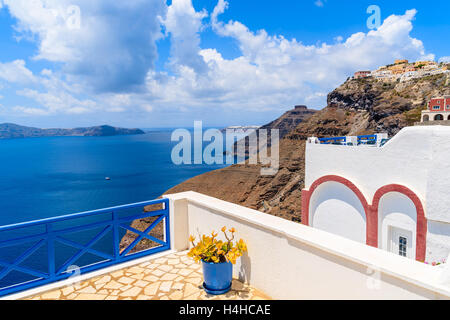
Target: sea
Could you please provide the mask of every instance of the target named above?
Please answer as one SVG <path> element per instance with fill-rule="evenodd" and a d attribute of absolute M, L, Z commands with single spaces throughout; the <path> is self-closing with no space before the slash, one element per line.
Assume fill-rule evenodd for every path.
<path fill-rule="evenodd" d="M 175 165 L 171 159 L 172 148 L 178 143 L 171 141 L 171 130 L 153 130 L 142 135 L 103 137 L 48 137 L 0 140 L 0 226 L 36 220 L 120 205 L 156 199 L 169 189 L 188 179 L 212 170 L 223 168 L 226 165 Z M 2 280 L 2 267 L 20 260 L 20 253 L 30 247 L 32 243 L 21 247 L 0 248 L 0 287 L 13 284 L 19 281 L 29 281 L 29 277 L 13 267 Z M 44 246 L 27 260 L 29 268 L 46 270 L 46 250 Z M 60 246 L 56 253 L 61 264 L 79 249 Z M 71 240 L 85 245 L 89 238 L 75 235 Z M 111 238 L 105 237 L 104 246 L 110 246 Z M 96 250 L 101 250 L 102 242 L 98 242 Z M 9 239 L 6 235 L 0 235 L 0 240 Z"/>

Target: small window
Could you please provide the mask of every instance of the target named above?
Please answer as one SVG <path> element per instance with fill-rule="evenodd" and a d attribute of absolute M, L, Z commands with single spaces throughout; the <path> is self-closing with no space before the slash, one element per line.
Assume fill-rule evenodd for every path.
<path fill-rule="evenodd" d="M 440 106 L 433 106 L 433 110 L 440 110 Z"/>
<path fill-rule="evenodd" d="M 399 239 L 399 255 L 405 257 L 407 257 L 407 238 L 405 237 L 400 236 Z"/>
<path fill-rule="evenodd" d="M 447 105 L 446 108 L 448 111 L 450 109 L 450 105 Z"/>

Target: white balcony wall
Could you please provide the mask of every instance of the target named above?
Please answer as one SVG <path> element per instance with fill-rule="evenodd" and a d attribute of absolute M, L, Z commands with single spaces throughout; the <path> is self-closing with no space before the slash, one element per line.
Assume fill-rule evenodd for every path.
<path fill-rule="evenodd" d="M 450 299 L 450 278 L 445 278 L 447 274 L 444 268 L 430 266 L 389 253 L 345 238 L 269 215 L 250 209 L 193 192 L 167 195 L 171 204 L 171 233 L 173 250 L 186 250 L 189 246 L 188 235 L 209 234 L 212 230 L 219 231 L 224 226 L 237 228 L 237 239 L 242 238 L 247 242 L 249 251 L 234 268 L 235 276 L 246 281 L 275 299 Z"/>

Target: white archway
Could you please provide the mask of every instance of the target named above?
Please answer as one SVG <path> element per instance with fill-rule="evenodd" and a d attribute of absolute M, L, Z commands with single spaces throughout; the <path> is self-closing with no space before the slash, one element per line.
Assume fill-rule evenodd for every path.
<path fill-rule="evenodd" d="M 367 224 L 365 211 L 361 202 L 355 193 L 345 185 L 338 182 L 330 181 L 322 184 L 314 190 L 310 200 L 309 213 L 309 220 L 310 226 L 365 244 L 367 239 L 366 234 Z"/>
<path fill-rule="evenodd" d="M 409 248 L 408 257 L 415 260 L 416 254 L 417 220 L 417 208 L 411 199 L 407 196 L 398 192 L 390 192 L 383 195 L 380 200 L 378 208 L 379 220 L 378 218 L 379 248 L 388 251 L 392 251 L 392 240 L 393 242 L 397 231 L 405 234 L 408 239 L 408 246 Z"/>

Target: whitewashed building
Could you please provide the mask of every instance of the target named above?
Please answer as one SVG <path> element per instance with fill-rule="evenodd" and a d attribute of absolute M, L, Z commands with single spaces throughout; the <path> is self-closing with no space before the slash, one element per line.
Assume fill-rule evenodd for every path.
<path fill-rule="evenodd" d="M 317 138 L 309 138 L 306 148 L 305 188 L 302 192 L 302 220 L 304 224 L 409 258 L 429 262 L 440 261 L 450 254 L 450 198 L 447 193 L 450 188 L 450 128 L 442 126 L 429 127 L 409 127 L 402 130 L 393 138 L 385 144 L 363 145 L 341 145 L 321 144 Z"/>

